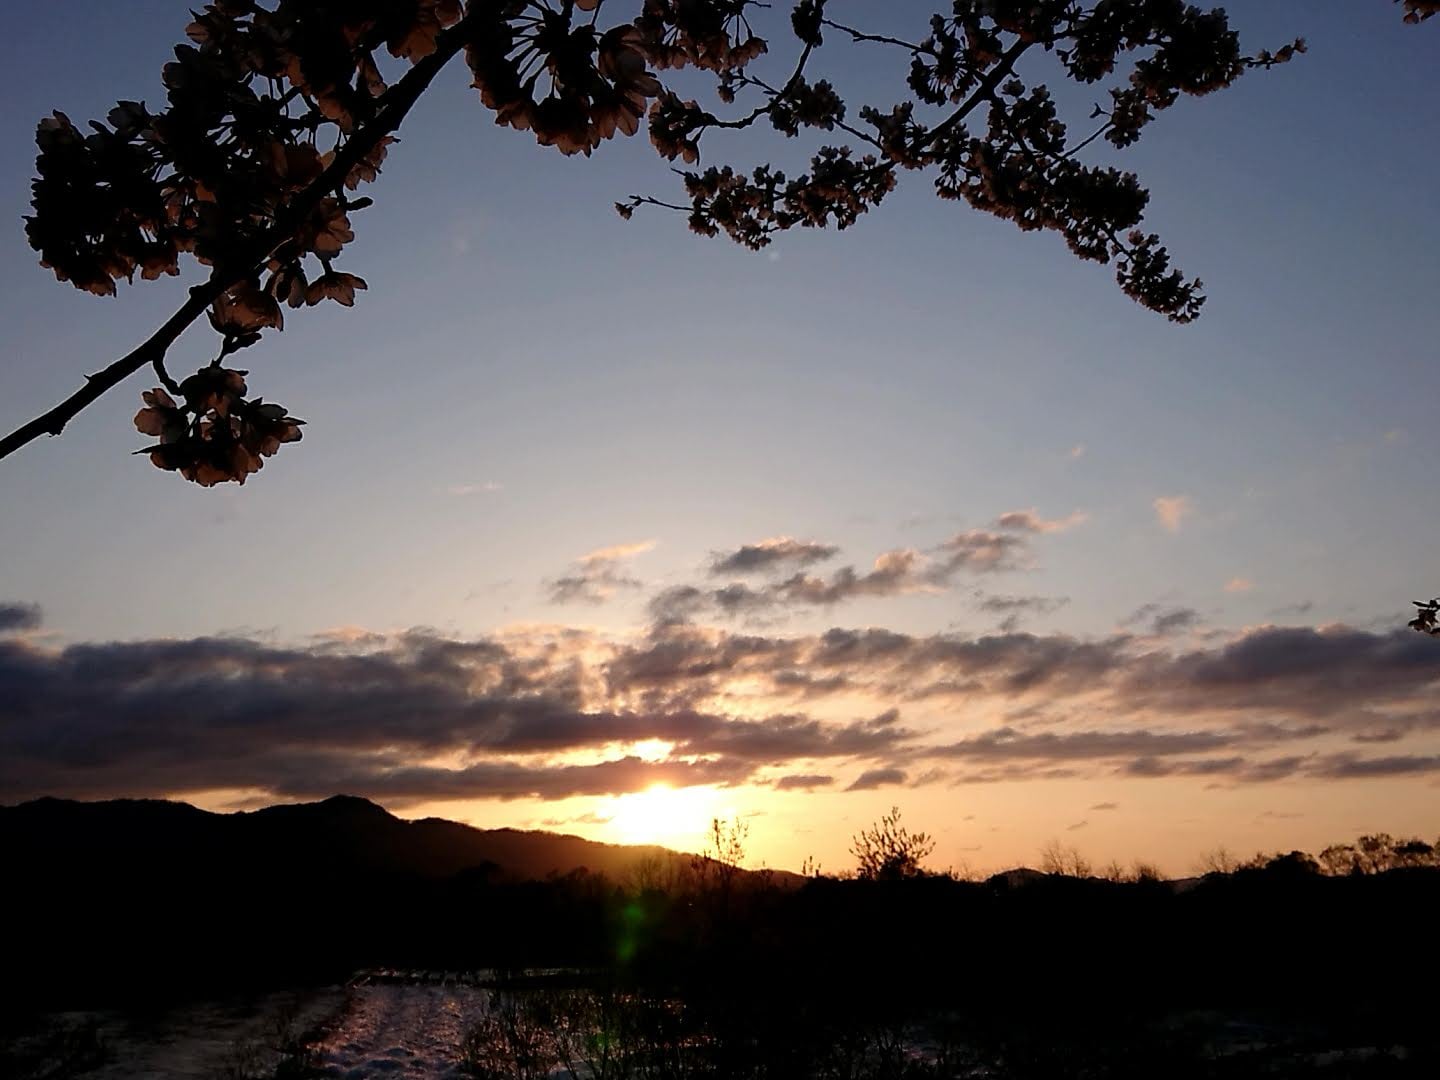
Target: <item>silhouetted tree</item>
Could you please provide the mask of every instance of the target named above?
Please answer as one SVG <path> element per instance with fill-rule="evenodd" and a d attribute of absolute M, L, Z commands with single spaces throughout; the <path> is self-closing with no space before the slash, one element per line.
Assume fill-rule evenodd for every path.
<path fill-rule="evenodd" d="M 157 441 L 145 450 L 154 464 L 202 485 L 245 480 L 282 446 L 301 438 L 301 421 L 257 397 L 229 358 L 283 327 L 284 310 L 333 301 L 350 307 L 366 281 L 339 264 L 358 213 L 372 203 L 356 191 L 376 179 L 403 120 L 442 69 L 461 54 L 497 124 L 526 132 L 564 154 L 590 154 L 609 138 L 636 133 L 646 118 L 653 147 L 680 168 L 685 197 L 675 202 L 637 194 L 616 204 L 623 217 L 650 206 L 683 212 L 695 232 L 761 248 L 778 232 L 796 227 L 848 227 L 893 191 L 901 174 L 926 174 L 938 195 L 1014 222 L 1020 229 L 1056 231 L 1080 259 L 1114 265 L 1119 286 L 1140 304 L 1180 323 L 1196 318 L 1204 299 L 1200 283 L 1175 270 L 1157 236 L 1141 227 L 1149 195 L 1135 174 L 1082 160 L 1102 143 L 1123 150 L 1183 95 L 1203 95 L 1229 86 L 1248 69 L 1284 63 L 1304 48 L 1303 40 L 1247 55 L 1221 8 L 1206 10 L 1175 0 L 955 0 L 903 38 L 832 19 L 827 0 L 797 0 L 789 14 L 793 60 L 775 80 L 756 74 L 751 63 L 771 50 L 752 25 L 756 0 L 214 0 L 196 15 L 164 76 L 168 103 L 159 111 L 125 100 L 87 131 L 59 112 L 41 122 L 29 241 L 59 278 L 93 294 L 112 295 L 118 282 L 178 275 L 187 256 L 209 269 L 181 308 L 138 348 L 90 376 L 80 391 L 0 441 L 0 458 L 43 434 L 58 434 L 75 414 L 125 378 L 151 365 L 161 385 L 147 392 L 135 426 Z M 836 85 L 813 71 L 827 39 L 894 51 L 910 69 L 889 107 L 850 110 Z M 821 133 L 808 169 L 795 177 L 770 166 L 699 165 L 702 139 L 765 122 L 785 137 Z M 178 382 L 165 368 L 166 353 L 184 330 L 206 315 L 220 340 L 212 363 Z M 1084 130 L 1072 132 L 1042 76 L 1042 63 L 1061 81 L 1107 85 Z M 682 94 L 688 68 L 716 79 L 717 112 Z M 1405 0 L 1407 21 L 1434 14 L 1428 0 Z"/>
<path fill-rule="evenodd" d="M 935 842 L 926 832 L 910 832 L 900 821 L 901 814 L 898 807 L 892 807 L 891 811 L 869 828 L 857 833 L 852 839 L 850 851 L 857 861 L 856 876 L 863 880 L 894 880 L 921 876 L 925 873 L 922 864 L 934 850 Z"/>
<path fill-rule="evenodd" d="M 1374 874 L 1397 868 L 1423 866 L 1440 867 L 1440 844 L 1432 845 L 1418 838 L 1396 840 L 1387 833 L 1364 835 L 1353 844 L 1331 845 L 1319 854 L 1319 863 L 1325 872 L 1332 875 L 1355 874 Z"/>
<path fill-rule="evenodd" d="M 1052 840 L 1041 849 L 1041 869 L 1046 873 L 1084 878 L 1092 875 L 1092 863 L 1076 847 L 1064 845 L 1058 840 Z"/>
<path fill-rule="evenodd" d="M 1164 880 L 1163 874 L 1156 865 L 1142 860 L 1135 860 L 1128 868 L 1113 858 L 1105 867 L 1100 870 L 1098 876 L 1107 881 L 1124 884 L 1132 884 L 1144 882 L 1158 882 Z"/>
<path fill-rule="evenodd" d="M 1264 871 L 1273 875 L 1296 876 L 1309 876 L 1321 873 L 1321 867 L 1314 857 L 1305 852 L 1294 850 L 1290 852 L 1276 855 L 1268 859 L 1263 867 Z"/>
<path fill-rule="evenodd" d="M 722 893 L 728 893 L 734 878 L 742 870 L 746 855 L 746 846 L 749 830 L 748 823 L 737 817 L 728 823 L 717 817 L 713 818 L 706 839 L 704 851 L 691 861 L 695 874 L 703 881 L 712 878 Z"/>
<path fill-rule="evenodd" d="M 1399 842 L 1393 848 L 1393 865 L 1402 866 L 1431 866 L 1440 865 L 1440 854 L 1435 847 L 1418 838 Z"/>
<path fill-rule="evenodd" d="M 1203 854 L 1198 861 L 1197 868 L 1202 875 L 1211 873 L 1228 874 L 1234 871 L 1238 865 L 1237 859 L 1223 844 Z"/>

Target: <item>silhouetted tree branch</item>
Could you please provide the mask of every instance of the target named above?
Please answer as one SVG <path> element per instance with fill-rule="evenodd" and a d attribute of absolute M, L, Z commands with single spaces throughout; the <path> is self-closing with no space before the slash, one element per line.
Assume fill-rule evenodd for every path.
<path fill-rule="evenodd" d="M 283 444 L 300 438 L 300 423 L 280 406 L 250 397 L 245 373 L 223 363 L 283 324 L 282 310 L 333 300 L 350 307 L 365 280 L 332 265 L 353 237 L 349 214 L 370 204 L 350 194 L 377 177 L 395 130 L 441 69 L 463 51 L 481 98 L 496 120 L 566 154 L 589 154 L 615 135 L 634 135 L 645 119 L 656 151 L 682 166 L 685 200 L 634 195 L 616 205 L 623 217 L 648 204 L 684 212 L 693 231 L 760 248 L 786 228 L 850 226 L 892 192 L 902 174 L 928 173 L 936 193 L 1033 230 L 1056 231 L 1079 259 L 1114 265 L 1118 283 L 1136 302 L 1179 323 L 1196 318 L 1204 301 L 1201 283 L 1176 271 L 1158 237 L 1141 228 L 1149 196 L 1134 174 L 1077 160 L 1100 139 L 1119 151 L 1181 97 L 1223 90 L 1248 69 L 1285 63 L 1304 48 L 1303 41 L 1247 57 L 1223 12 L 1165 0 L 956 0 L 930 19 L 920 41 L 829 20 L 826 0 L 797 0 L 789 14 L 796 55 L 773 84 L 748 70 L 770 48 L 749 23 L 755 0 L 210 0 L 165 71 L 168 107 L 159 114 L 126 100 L 86 134 L 60 112 L 41 122 L 30 241 L 57 276 L 86 291 L 111 296 L 118 281 L 178 274 L 181 254 L 211 268 L 177 312 L 139 347 L 89 377 L 76 393 L 0 441 L 0 458 L 65 424 L 106 391 L 149 364 L 162 386 L 147 393 L 135 426 L 159 441 L 145 450 L 155 464 L 203 485 L 244 480 Z M 852 119 L 836 86 L 810 75 L 828 32 L 910 56 L 903 97 L 887 111 L 866 106 Z M 852 140 L 819 145 L 806 172 L 793 178 L 772 167 L 697 166 L 707 132 L 754 127 L 763 119 L 787 138 L 828 131 Z M 1044 57 L 1059 77 L 1085 86 L 1114 78 L 1102 126 L 1075 144 L 1047 86 L 1019 76 L 1019 61 Z M 178 381 L 166 372 L 165 357 L 180 335 L 205 313 L 222 341 L 212 364 Z M 681 96 L 666 81 L 686 69 L 714 75 L 721 105 L 756 91 L 763 100 L 727 119 Z M 1406 21 L 1421 22 L 1436 12 L 1431 0 L 1404 0 Z M 390 86 L 380 63 L 385 53 L 409 68 Z M 600 25 L 617 8 L 629 16 Z"/>
<path fill-rule="evenodd" d="M 95 374 L 87 376 L 85 385 L 62 403 L 0 440 L 0 459 L 43 434 L 58 435 L 76 414 L 111 388 L 149 363 L 172 394 L 181 391 L 164 370 L 164 357 L 179 336 L 234 287 L 256 277 L 279 249 L 292 242 L 298 230 L 330 194 L 343 188 L 356 167 L 372 155 L 395 130 L 444 66 L 464 47 L 468 26 L 462 21 L 437 39 L 435 48 L 379 99 L 373 119 L 359 127 L 335 152 L 328 166 L 276 214 L 272 225 L 253 239 L 245 255 L 217 263 L 208 281 L 191 289 L 189 299 L 157 332 L 130 353 Z M 235 327 L 216 326 L 226 335 L 227 345 L 254 333 L 260 324 L 279 325 L 278 305 L 274 305 L 274 322 L 262 311 Z M 76 280 L 77 287 L 88 287 L 95 291 L 107 291 L 95 280 Z M 207 475 L 202 465 L 195 478 Z"/>
<path fill-rule="evenodd" d="M 1440 598 L 1436 598 L 1426 602 L 1412 601 L 1417 610 L 1415 618 L 1409 621 L 1408 626 L 1420 632 L 1435 636 L 1440 636 Z"/>

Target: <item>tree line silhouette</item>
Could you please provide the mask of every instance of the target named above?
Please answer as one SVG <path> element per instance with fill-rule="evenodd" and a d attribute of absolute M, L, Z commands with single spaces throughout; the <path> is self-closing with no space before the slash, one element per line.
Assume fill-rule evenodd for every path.
<path fill-rule="evenodd" d="M 1247 860 L 1179 883 L 1127 872 L 1118 879 L 1019 869 L 976 881 L 924 868 L 929 839 L 902 826 L 896 811 L 856 835 L 857 864 L 841 874 L 791 875 L 745 869 L 745 837 L 717 822 L 709 851 L 692 859 L 645 857 L 611 875 L 577 867 L 528 881 L 491 862 L 459 869 L 401 862 L 392 842 L 365 843 L 398 827 L 423 838 L 432 822 L 403 823 L 358 802 L 286 808 L 284 825 L 246 836 L 253 814 L 213 831 L 215 815 L 178 819 L 164 804 L 130 805 L 121 831 L 106 828 L 107 803 L 0 810 L 15 926 L 4 989 L 9 1016 L 48 1006 L 163 1000 L 347 980 L 356 970 L 559 970 L 549 981 L 511 982 L 469 1048 L 478 1075 L 521 1076 L 519 1061 L 600 1052 L 591 1039 L 600 1028 L 614 1035 L 609 1076 L 960 1076 L 986 1062 L 1012 1076 L 1151 1075 L 1160 1062 L 1189 1062 L 1166 1076 L 1262 1075 L 1298 1047 L 1406 1047 L 1408 1070 L 1436 1060 L 1432 997 L 1423 984 L 1440 956 L 1432 929 L 1440 893 L 1436 845 L 1375 835 L 1310 856 L 1295 852 Z M 1264 1028 L 1274 1054 L 1215 1058 L 1212 1044 L 1238 1019 Z M 526 1060 L 511 1044 L 529 1024 L 573 1040 L 566 1048 L 541 1040 Z M 1310 1075 L 1291 1061 L 1281 1075 Z"/>

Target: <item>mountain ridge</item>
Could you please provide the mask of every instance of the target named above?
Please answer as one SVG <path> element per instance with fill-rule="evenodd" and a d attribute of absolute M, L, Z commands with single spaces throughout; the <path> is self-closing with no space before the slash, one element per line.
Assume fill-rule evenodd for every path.
<path fill-rule="evenodd" d="M 89 801 L 46 797 L 0 808 L 0 839 L 11 854 L 43 863 L 56 861 L 114 863 L 183 851 L 208 863 L 225 856 L 238 861 L 287 863 L 308 858 L 327 868 L 407 874 L 436 880 L 479 869 L 509 880 L 537 880 L 578 872 L 606 875 L 619 881 L 638 872 L 687 868 L 696 856 L 657 845 L 627 845 L 592 840 L 570 833 L 507 827 L 485 829 L 443 818 L 403 819 L 363 796 L 338 794 L 317 802 L 283 803 L 249 810 L 209 811 L 180 800 L 124 799 Z M 798 876 L 777 870 L 778 878 L 798 880 Z"/>

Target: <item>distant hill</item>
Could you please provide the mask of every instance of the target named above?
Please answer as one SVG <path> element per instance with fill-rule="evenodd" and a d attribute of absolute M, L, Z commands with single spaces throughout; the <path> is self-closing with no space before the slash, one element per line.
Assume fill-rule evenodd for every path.
<path fill-rule="evenodd" d="M 676 865 L 688 867 L 693 857 L 658 846 L 606 844 L 572 835 L 504 828 L 487 830 L 437 818 L 407 822 L 364 798 L 338 795 L 318 803 L 279 805 L 249 812 L 213 813 L 179 802 L 140 800 L 81 802 L 48 798 L 0 809 L 0 847 L 9 863 L 40 869 L 121 864 L 130 871 L 224 865 L 251 876 L 288 875 L 298 867 L 340 874 L 396 874 L 443 880 L 465 871 L 483 871 L 506 881 L 539 880 L 580 870 L 622 881 L 639 872 Z"/>
<path fill-rule="evenodd" d="M 431 967 L 594 964 L 605 962 L 622 938 L 653 932 L 669 899 L 650 902 L 639 925 L 623 886 L 669 886 L 690 869 L 693 856 L 654 846 L 611 845 L 555 833 L 480 829 L 441 819 L 404 821 L 365 799 L 339 795 L 319 803 L 276 806 L 249 812 L 211 813 L 180 802 L 129 800 L 88 803 L 47 798 L 0 809 L 0 865 L 5 873 L 7 979 L 0 979 L 0 1011 L 36 1000 L 122 1000 L 137 993 L 166 995 L 342 977 L 360 967 L 385 964 Z M 779 872 L 768 879 L 785 888 L 804 879 Z"/>

